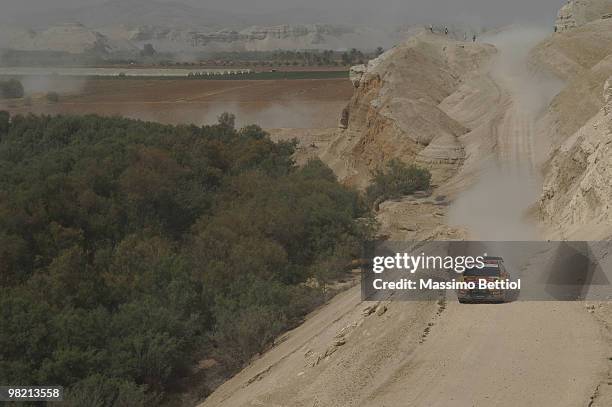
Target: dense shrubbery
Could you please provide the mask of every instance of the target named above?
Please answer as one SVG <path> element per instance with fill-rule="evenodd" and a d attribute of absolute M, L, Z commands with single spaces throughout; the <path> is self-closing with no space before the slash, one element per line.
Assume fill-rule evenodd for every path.
<path fill-rule="evenodd" d="M 276 334 L 295 324 L 324 297 L 321 289 L 304 283 L 313 278 L 324 281 L 358 251 L 358 244 L 368 231 L 356 220 L 365 213 L 356 193 L 338 184 L 331 170 L 316 160 L 299 169 L 292 164 L 293 143 L 273 143 L 258 126 L 234 130 L 232 117 L 226 115 L 214 126 L 168 126 L 119 118 L 15 116 L 0 115 L 0 383 L 66 385 L 72 405 L 150 405 L 191 369 L 197 358 L 214 356 L 231 372 L 269 344 Z"/>
<path fill-rule="evenodd" d="M 388 161 L 386 168 L 377 170 L 373 174 L 371 184 L 366 191 L 367 198 L 371 205 L 375 206 L 379 203 L 385 200 L 397 198 L 410 194 L 418 190 L 425 190 L 430 187 L 431 173 L 426 169 L 420 168 L 415 165 L 407 165 L 396 159 Z"/>
<path fill-rule="evenodd" d="M 24 96 L 24 90 L 23 86 L 21 82 L 15 79 L 11 79 L 4 81 L 0 81 L 0 98 L 12 99 L 16 98 L 20 98 Z"/>

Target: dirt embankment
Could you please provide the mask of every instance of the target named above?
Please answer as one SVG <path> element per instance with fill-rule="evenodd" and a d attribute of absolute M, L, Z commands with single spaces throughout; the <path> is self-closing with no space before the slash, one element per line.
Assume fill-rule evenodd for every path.
<path fill-rule="evenodd" d="M 594 240 L 612 235 L 612 184 L 609 172 L 612 164 L 610 146 L 612 141 L 610 103 L 610 85 L 605 83 L 612 75 L 612 19 L 600 19 L 574 29 L 555 34 L 539 45 L 532 53 L 533 63 L 543 69 L 547 69 L 563 77 L 568 85 L 556 96 L 539 125 L 543 137 L 548 137 L 551 146 L 550 159 L 544 169 L 545 178 L 543 195 L 540 201 L 541 218 L 549 227 L 551 237 Z"/>
<path fill-rule="evenodd" d="M 579 130 L 569 137 L 555 150 L 547 169 L 543 195 L 540 203 L 541 215 L 552 229 L 555 236 L 566 239 L 581 239 L 592 240 L 609 238 L 612 234 L 612 185 L 610 173 L 612 166 L 612 97 L 608 95 L 608 100 L 595 115 L 586 122 Z M 608 87 L 612 80 L 612 75 Z"/>
<path fill-rule="evenodd" d="M 382 55 L 365 66 L 353 71 L 353 83 L 356 89 L 342 116 L 341 129 L 321 154 L 322 159 L 327 162 L 342 179 L 359 187 L 367 186 L 371 170 L 382 165 L 391 158 L 398 158 L 407 162 L 418 161 L 432 170 L 435 183 L 443 182 L 456 172 L 464 159 L 464 152 L 457 138 L 469 131 L 466 127 L 451 117 L 439 107 L 440 103 L 455 91 L 468 76 L 482 69 L 495 50 L 489 45 L 452 41 L 445 37 L 426 33 L 421 33 Z"/>
<path fill-rule="evenodd" d="M 544 184 L 539 206 L 542 221 L 547 225 L 549 238 L 575 240 L 608 240 L 612 235 L 612 178 L 610 174 L 612 161 L 612 18 L 601 18 L 591 12 L 590 22 L 584 22 L 554 35 L 543 42 L 532 52 L 534 66 L 553 72 L 567 81 L 567 85 L 555 98 L 539 124 L 542 137 L 548 137 L 551 145 L 550 159 L 544 169 Z M 587 303 L 586 308 L 600 322 L 608 354 L 612 353 L 612 302 Z M 595 388 L 589 405 L 595 407 L 612 406 L 612 362 L 607 361 L 607 371 Z M 612 0 L 598 0 L 591 2 L 585 1 L 579 2 L 583 8 L 593 4 L 598 11 L 604 4 L 612 13 Z M 565 9 L 571 11 L 572 3 Z"/>
<path fill-rule="evenodd" d="M 532 68 L 553 73 L 567 84 L 552 101 L 546 115 L 540 123 L 540 129 L 552 141 L 554 148 L 582 127 L 603 106 L 603 98 L 602 91 L 604 83 L 612 73 L 612 19 L 600 19 L 574 29 L 555 34 L 550 36 L 533 49 L 530 56 Z"/>

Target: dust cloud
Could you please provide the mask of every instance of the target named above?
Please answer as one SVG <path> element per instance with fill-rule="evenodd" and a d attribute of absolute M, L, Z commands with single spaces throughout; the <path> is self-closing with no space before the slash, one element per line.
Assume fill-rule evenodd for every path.
<path fill-rule="evenodd" d="M 86 79 L 80 78 L 72 78 L 49 75 L 50 76 L 24 76 L 19 79 L 24 87 L 24 92 L 26 96 L 30 96 L 43 93 L 54 92 L 61 94 L 77 94 L 82 92 L 86 83 Z"/>
<path fill-rule="evenodd" d="M 536 227 L 528 215 L 528 209 L 537 199 L 541 190 L 541 180 L 523 168 L 504 168 L 495 162 L 487 162 L 482 166 L 480 179 L 471 187 L 455 200 L 449 210 L 449 218 L 451 224 L 467 227 L 471 236 L 478 239 L 492 241 L 519 240 L 531 240 L 536 239 L 538 235 Z"/>
<path fill-rule="evenodd" d="M 537 137 L 537 121 L 553 98 L 561 89 L 562 83 L 556 79 L 531 71 L 528 66 L 529 51 L 538 43 L 550 34 L 550 30 L 520 26 L 515 26 L 493 35 L 485 36 L 481 40 L 495 45 L 500 53 L 492 64 L 490 74 L 506 94 L 503 116 L 496 128 L 497 134 L 495 159 L 481 161 L 478 181 L 460 195 L 449 209 L 450 223 L 467 227 L 472 237 L 484 240 L 539 240 L 539 235 L 535 220 L 530 218 L 529 213 L 541 195 L 542 179 L 539 168 L 545 159 L 547 148 L 545 141 Z"/>
<path fill-rule="evenodd" d="M 529 52 L 539 43 L 552 33 L 549 29 L 517 25 L 493 35 L 484 35 L 481 40 L 495 45 L 499 52 L 499 56 L 493 64 L 491 73 L 496 80 L 510 92 L 517 107 L 534 122 L 548 105 L 552 99 L 563 87 L 564 83 L 555 77 L 529 68 Z"/>

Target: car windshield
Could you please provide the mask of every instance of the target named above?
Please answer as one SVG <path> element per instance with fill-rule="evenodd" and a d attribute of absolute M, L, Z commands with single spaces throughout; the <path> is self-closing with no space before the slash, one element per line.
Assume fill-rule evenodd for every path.
<path fill-rule="evenodd" d="M 469 268 L 464 271 L 464 276 L 485 276 L 498 277 L 500 274 L 500 268 L 498 267 L 485 267 L 481 269 L 474 267 L 473 268 Z"/>

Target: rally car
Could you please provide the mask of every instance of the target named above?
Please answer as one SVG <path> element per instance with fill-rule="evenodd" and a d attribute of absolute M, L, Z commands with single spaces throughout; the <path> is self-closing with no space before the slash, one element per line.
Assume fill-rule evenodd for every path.
<path fill-rule="evenodd" d="M 501 257 L 483 257 L 484 268 L 473 267 L 466 269 L 462 275 L 461 281 L 465 283 L 472 282 L 476 287 L 472 289 L 461 289 L 457 290 L 458 299 L 460 303 L 489 302 L 495 302 L 502 303 L 510 300 L 511 294 L 508 290 L 500 289 L 494 289 L 480 288 L 479 285 L 480 280 L 486 280 L 487 282 L 506 281 L 511 278 L 505 267 Z"/>

